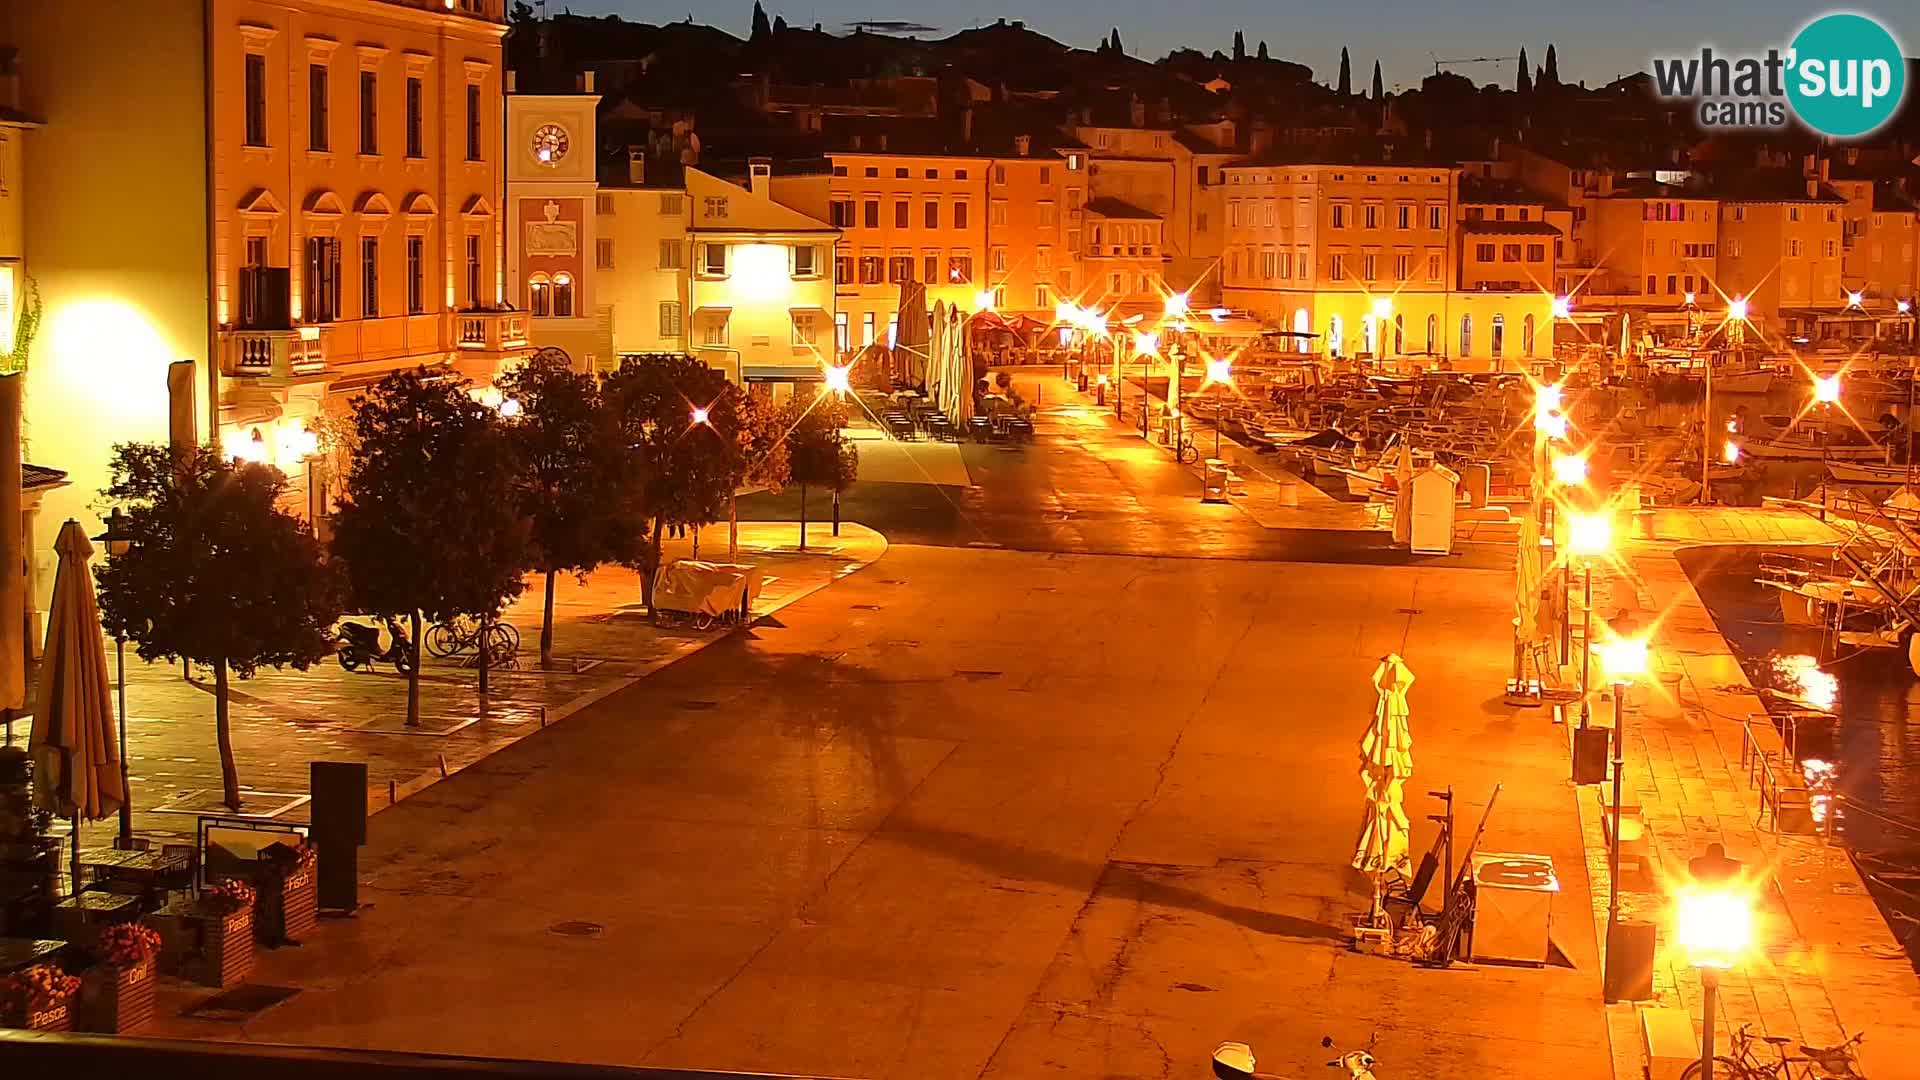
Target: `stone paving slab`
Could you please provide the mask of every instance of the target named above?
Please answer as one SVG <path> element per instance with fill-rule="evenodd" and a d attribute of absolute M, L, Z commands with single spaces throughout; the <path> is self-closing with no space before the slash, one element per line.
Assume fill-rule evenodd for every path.
<path fill-rule="evenodd" d="M 1634 606 L 1659 613 L 1653 666 L 1666 674 L 1657 687 L 1630 693 L 1626 721 L 1626 799 L 1642 806 L 1654 853 L 1654 892 L 1624 894 L 1623 908 L 1656 922 L 1660 938 L 1653 1000 L 1639 1004 L 1684 1008 L 1699 1021 L 1701 984 L 1670 942 L 1666 886 L 1708 842 L 1721 841 L 1731 854 L 1763 869 L 1768 881 L 1759 898 L 1755 956 L 1722 978 L 1718 1046 L 1740 1025 L 1815 1043 L 1835 1042 L 1864 1027 L 1870 1032 L 1860 1054 L 1865 1076 L 1902 1077 L 1920 1051 L 1920 982 L 1871 900 L 1845 851 L 1815 838 L 1777 834 L 1768 828 L 1759 798 L 1742 764 L 1743 720 L 1764 709 L 1673 554 L 1681 546 L 1699 543 L 1830 543 L 1837 536 L 1827 524 L 1792 510 L 1743 508 L 1691 508 L 1655 512 L 1654 539 L 1631 542 L 1621 574 L 1608 576 L 1595 607 Z M 1644 1076 L 1643 1050 L 1635 1004 L 1608 1007 L 1617 1080 Z M 1600 801 L 1579 800 L 1589 871 L 1597 883 L 1608 880 L 1607 851 Z M 1779 755 L 1781 744 L 1771 724 L 1757 724 L 1752 739 L 1763 752 Z M 1593 890 L 1596 934 L 1604 940 L 1606 889 Z"/>
<path fill-rule="evenodd" d="M 421 724 L 405 727 L 406 680 L 388 664 L 350 674 L 330 658 L 306 671 L 264 669 L 253 679 L 229 681 L 230 722 L 245 815 L 292 823 L 307 821 L 308 762 L 317 760 L 365 762 L 369 768 L 370 806 L 380 810 L 720 639 L 725 632 L 655 626 L 640 602 L 638 574 L 610 566 L 583 579 L 565 574 L 555 581 L 555 669 L 541 670 L 537 662 L 543 578 L 530 576 L 527 589 L 505 614 L 522 635 L 518 669 L 491 672 L 489 695 L 478 695 L 476 671 L 429 655 L 421 676 Z M 185 680 L 178 665 L 144 663 L 127 649 L 127 738 L 136 833 L 160 839 L 193 835 L 198 814 L 225 814 L 213 729 L 214 701 L 210 675 L 204 670 Z M 739 560 L 762 566 L 767 582 L 753 611 L 763 618 L 876 560 L 886 549 L 886 539 L 863 526 L 844 522 L 836 539 L 822 522 L 809 527 L 810 552 L 796 551 L 797 527 L 791 523 L 741 523 Z M 721 562 L 727 558 L 727 527 L 723 522 L 699 533 L 700 556 Z M 107 844 L 117 822 L 83 824 L 83 843 Z M 692 556 L 695 536 L 669 541 L 666 558 Z M 14 735 L 25 740 L 31 721 L 21 721 Z"/>

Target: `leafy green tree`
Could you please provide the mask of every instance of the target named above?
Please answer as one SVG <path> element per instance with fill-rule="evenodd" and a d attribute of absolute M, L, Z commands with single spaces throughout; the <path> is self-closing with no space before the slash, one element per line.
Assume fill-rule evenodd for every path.
<path fill-rule="evenodd" d="M 409 618 L 412 646 L 420 648 L 422 616 L 442 622 L 465 615 L 480 622 L 479 689 L 486 694 L 491 659 L 486 632 L 508 602 L 525 588 L 524 575 L 530 564 L 529 523 L 521 512 L 522 466 L 496 412 L 474 400 L 463 381 L 425 379 L 422 370 L 389 374 L 352 405 L 359 453 L 350 467 L 333 524 L 332 549 L 345 565 L 352 598 L 361 611 Z M 419 666 L 418 655 L 408 675 L 407 725 L 419 723 Z"/>
<path fill-rule="evenodd" d="M 497 380 L 502 393 L 520 404 L 520 413 L 505 428 L 523 466 L 520 507 L 530 526 L 530 565 L 545 576 L 539 655 L 542 668 L 552 665 L 553 625 L 556 576 L 563 571 L 584 575 L 600 564 L 609 552 L 611 493 L 618 462 L 618 442 L 613 425 L 601 405 L 599 382 L 593 374 L 577 371 L 559 355 L 538 356 Z"/>
<path fill-rule="evenodd" d="M 738 412 L 737 454 L 741 473 L 734 486 L 761 489 L 778 494 L 791 479 L 791 462 L 786 436 L 789 417 L 786 411 L 775 406 L 769 395 L 748 391 L 740 396 Z M 734 498 L 730 495 L 728 504 L 729 524 L 729 558 L 737 557 L 737 516 Z"/>
<path fill-rule="evenodd" d="M 185 660 L 211 666 L 214 675 L 215 727 L 226 807 L 238 811 L 241 803 L 229 723 L 229 674 L 250 679 L 261 666 L 307 668 L 331 652 L 331 627 L 339 616 L 338 579 L 308 524 L 280 507 L 288 481 L 276 467 L 228 460 L 212 448 L 186 448 L 177 454 L 160 444 L 124 444 L 115 448 L 106 498 L 123 513 L 129 549 L 98 566 L 102 623 L 107 632 L 135 643 L 137 655 L 148 662 Z"/>
<path fill-rule="evenodd" d="M 652 609 L 653 583 L 667 530 L 710 524 L 724 516 L 741 473 L 739 457 L 739 394 L 721 372 L 690 356 L 657 355 L 627 358 L 602 381 L 602 396 L 622 446 L 620 470 L 629 489 L 619 499 L 628 509 L 616 540 L 614 559 L 641 572 L 643 601 Z"/>
<path fill-rule="evenodd" d="M 791 424 L 787 439 L 791 462 L 790 471 L 792 481 L 800 485 L 800 549 L 805 550 L 807 543 L 807 496 L 810 487 L 826 487 L 833 493 L 837 515 L 838 497 L 855 479 L 857 472 L 857 447 L 843 435 L 846 418 L 845 406 L 837 396 L 826 395 L 811 403 L 797 403 L 803 411 Z"/>

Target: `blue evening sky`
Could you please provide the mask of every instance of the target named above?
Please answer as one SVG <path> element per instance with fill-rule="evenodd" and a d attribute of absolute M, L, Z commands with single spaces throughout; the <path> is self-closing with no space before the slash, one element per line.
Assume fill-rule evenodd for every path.
<path fill-rule="evenodd" d="M 940 0 L 763 0 L 769 15 L 784 15 L 790 24 L 841 31 L 852 20 L 908 20 L 938 27 L 940 35 L 1000 18 L 1023 19 L 1034 29 L 1074 45 L 1092 47 L 1116 25 L 1129 52 L 1155 60 L 1177 46 L 1228 51 L 1234 29 L 1244 29 L 1250 54 L 1264 37 L 1273 56 L 1308 64 L 1321 82 L 1333 81 L 1342 45 L 1351 48 L 1355 86 L 1363 89 L 1378 58 L 1388 87 L 1414 85 L 1433 70 L 1430 52 L 1443 59 L 1516 55 L 1523 44 L 1533 65 L 1542 63 L 1548 42 L 1556 44 L 1562 79 L 1600 85 L 1621 74 L 1648 69 L 1651 55 L 1696 54 L 1703 43 L 1729 50 L 1785 45 L 1799 25 L 1831 10 L 1853 10 L 1880 18 L 1912 53 L 1920 44 L 1920 16 L 1911 0 L 1876 0 L 1872 4 L 1826 5 L 1799 0 L 1587 0 L 1482 0 L 1373 0 L 1364 3 L 1142 0 L 1031 0 L 1018 4 Z M 548 0 L 550 10 L 590 14 L 615 13 L 637 21 L 661 22 L 693 17 L 745 36 L 753 0 L 712 0 L 695 6 L 688 0 Z M 1477 82 L 1511 83 L 1515 64 L 1510 60 L 1454 67 Z"/>

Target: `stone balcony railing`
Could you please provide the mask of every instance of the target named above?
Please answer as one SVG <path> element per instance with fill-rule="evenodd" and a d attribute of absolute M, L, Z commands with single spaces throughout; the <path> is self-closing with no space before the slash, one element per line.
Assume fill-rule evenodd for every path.
<path fill-rule="evenodd" d="M 456 344 L 459 349 L 499 353 L 525 348 L 529 345 L 526 313 L 519 311 L 471 311 L 456 313 Z"/>
<path fill-rule="evenodd" d="M 430 11 L 454 13 L 495 22 L 504 22 L 508 0 L 383 0 L 390 4 Z"/>
<path fill-rule="evenodd" d="M 222 374 L 240 378 L 289 379 L 323 373 L 327 364 L 324 347 L 316 327 L 284 329 L 232 329 L 221 331 Z"/>

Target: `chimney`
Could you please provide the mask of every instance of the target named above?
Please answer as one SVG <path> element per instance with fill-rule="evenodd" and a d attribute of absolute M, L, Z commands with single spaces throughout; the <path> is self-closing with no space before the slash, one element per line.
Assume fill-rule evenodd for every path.
<path fill-rule="evenodd" d="M 851 149 L 858 151 L 864 149 L 863 145 L 864 139 L 862 134 L 855 133 L 850 136 L 850 141 Z"/>
<path fill-rule="evenodd" d="M 1847 146 L 1844 151 L 1846 163 L 1850 166 L 1858 165 L 1858 146 Z"/>
<path fill-rule="evenodd" d="M 889 148 L 889 133 L 881 132 L 878 137 L 878 149 L 882 152 L 887 152 Z"/>
<path fill-rule="evenodd" d="M 1031 146 L 1031 136 L 1026 134 L 1014 136 L 1014 148 L 1016 156 L 1024 158 L 1030 156 Z"/>
<path fill-rule="evenodd" d="M 1605 197 L 1612 196 L 1614 188 L 1614 176 L 1610 170 L 1602 170 L 1598 176 L 1598 195 Z"/>
<path fill-rule="evenodd" d="M 595 74 L 593 70 L 589 69 L 582 72 L 579 79 L 580 93 L 595 93 Z"/>
<path fill-rule="evenodd" d="M 969 106 L 961 110 L 961 141 L 963 146 L 971 147 L 973 138 L 973 108 Z"/>
<path fill-rule="evenodd" d="M 509 95 L 517 93 L 517 71 L 513 69 L 509 68 L 506 72 L 505 92 Z M 0 105 L 8 104 L 5 100 L 0 100 Z"/>
<path fill-rule="evenodd" d="M 1816 174 L 1816 163 L 1817 157 L 1813 154 L 1804 155 L 1803 162 L 1803 175 L 1812 176 Z"/>
<path fill-rule="evenodd" d="M 1824 156 L 1819 161 L 1818 175 L 1820 180 L 1824 182 L 1828 180 L 1830 175 L 1830 159 Z"/>
<path fill-rule="evenodd" d="M 1819 194 L 1820 180 L 1815 177 L 1809 177 L 1806 181 L 1806 191 L 1808 198 L 1817 198 Z"/>
<path fill-rule="evenodd" d="M 758 197 L 771 198 L 770 190 L 771 164 L 768 158 L 750 158 L 748 163 L 749 167 L 749 190 Z"/>
<path fill-rule="evenodd" d="M 1146 110 L 1145 103 L 1136 95 L 1130 95 L 1130 101 L 1129 116 L 1130 126 L 1134 128 L 1144 128 L 1146 124 Z"/>

